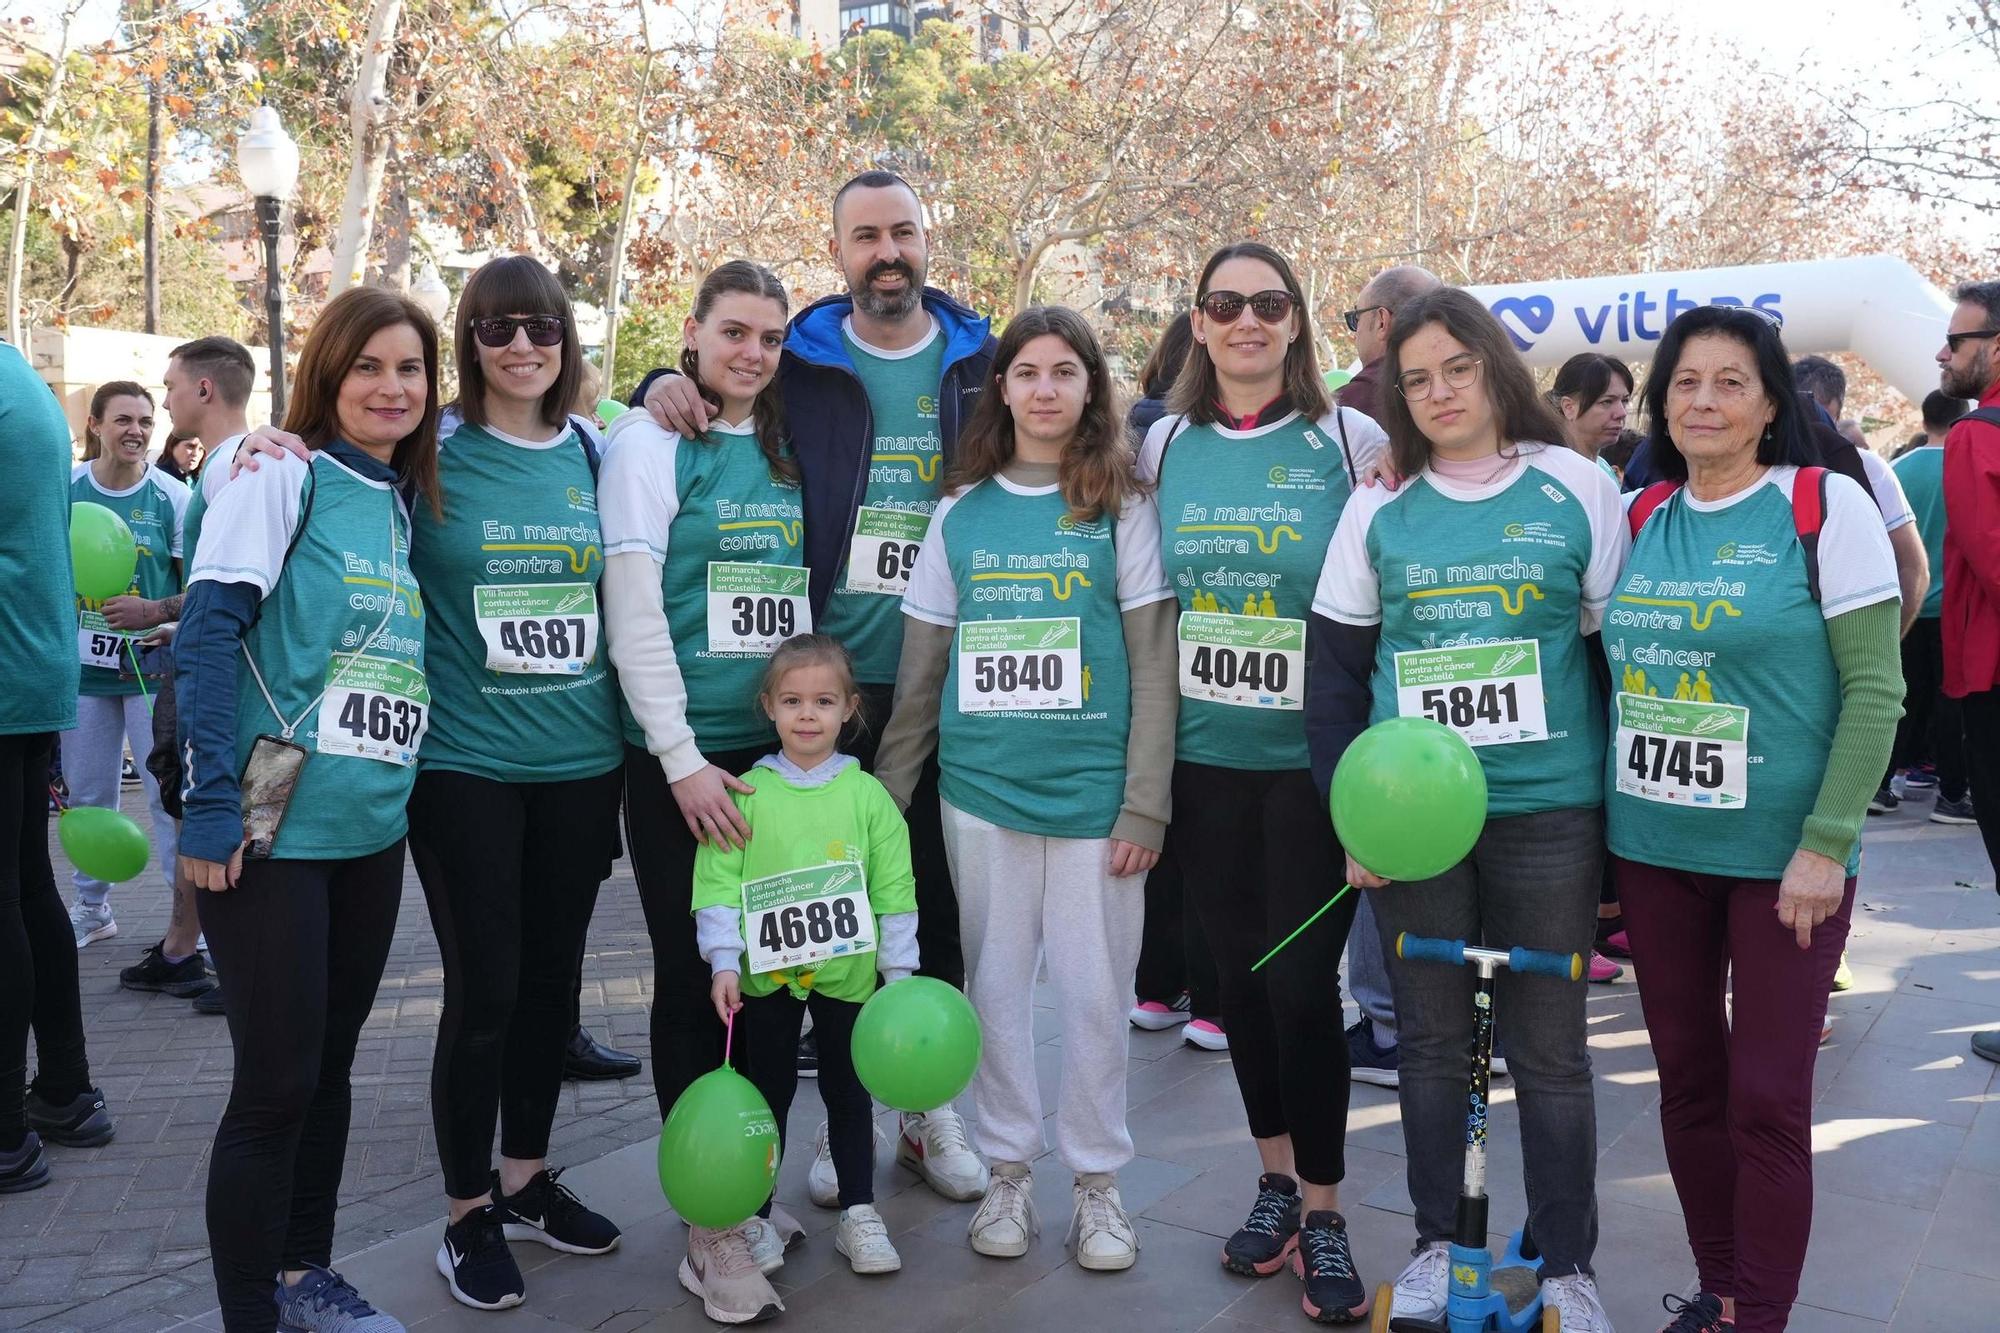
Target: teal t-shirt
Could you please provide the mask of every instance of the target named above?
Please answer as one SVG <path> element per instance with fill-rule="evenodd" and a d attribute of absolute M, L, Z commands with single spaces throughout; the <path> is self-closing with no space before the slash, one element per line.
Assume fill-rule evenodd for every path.
<path fill-rule="evenodd" d="M 859 342 L 844 328 L 843 341 L 868 398 L 874 433 L 863 508 L 930 516 L 938 506 L 943 457 L 938 405 L 945 347 L 944 332 L 934 324 L 930 338 L 908 351 L 888 354 Z M 899 602 L 906 579 L 892 577 L 884 581 L 875 569 L 858 569 L 845 558 L 823 615 L 823 631 L 843 641 L 853 658 L 857 681 L 874 685 L 895 681 L 903 636 Z M 864 513 L 857 522 L 857 535 L 865 542 L 870 516 Z M 849 586 L 853 577 L 872 590 L 864 591 Z"/>
<path fill-rule="evenodd" d="M 1164 567 L 1180 606 L 1180 702 L 1176 756 L 1182 760 L 1243 770 L 1274 771 L 1309 767 L 1303 720 L 1305 623 L 1331 536 L 1353 489 L 1348 460 L 1330 427 L 1293 413 L 1247 431 L 1164 419 L 1149 436 L 1145 470 L 1157 477 Z M 1288 621 L 1265 630 L 1243 622 L 1258 618 Z M 1232 619 L 1190 620 L 1191 614 Z"/>
<path fill-rule="evenodd" d="M 75 464 L 70 487 L 70 501 L 96 503 L 119 515 L 133 532 L 138 558 L 129 594 L 151 599 L 166 598 L 182 590 L 176 564 L 182 553 L 183 514 L 188 504 L 188 487 L 150 465 L 137 484 L 112 491 L 95 480 L 92 462 Z M 80 693 L 87 696 L 123 696 L 141 693 L 141 681 L 130 673 L 132 665 L 124 637 L 106 629 L 100 616 L 102 601 L 76 597 L 79 635 L 76 648 L 81 664 Z M 107 664 L 114 659 L 122 663 L 128 674 L 121 680 L 119 667 Z"/>
<path fill-rule="evenodd" d="M 77 611 L 69 549 L 70 483 L 70 432 L 57 399 L 15 348 L 0 342 L 0 455 L 9 460 L 6 484 L 0 487 L 0 583 L 8 592 L 0 601 L 0 699 L 0 736 L 63 731 L 75 726 L 79 678 Z"/>
<path fill-rule="evenodd" d="M 777 640 L 812 630 L 803 564 L 803 516 L 798 486 L 775 479 L 751 425 L 732 427 L 718 423 L 703 437 L 686 438 L 642 432 L 614 435 L 603 469 L 606 555 L 646 552 L 660 565 L 662 603 L 686 694 L 686 720 L 703 752 L 746 749 L 774 742 L 775 733 L 756 701 L 766 662 Z M 748 607 L 739 622 L 735 595 L 710 595 L 712 565 L 790 567 L 797 573 L 774 574 L 766 592 L 746 591 Z M 718 648 L 710 632 L 743 635 L 738 641 L 770 644 L 753 648 Z M 626 708 L 623 725 L 626 741 L 644 748 L 644 731 Z M 733 579 L 725 586 L 752 590 L 759 581 L 752 570 L 752 580 Z"/>
<path fill-rule="evenodd" d="M 445 507 L 442 520 L 424 503 L 417 505 L 412 560 L 430 620 L 425 663 L 434 702 L 421 763 L 504 782 L 563 781 L 606 773 L 622 760 L 617 689 L 603 641 L 597 589 L 603 563 L 595 484 L 583 448 L 571 428 L 545 443 L 522 440 L 461 422 L 440 442 L 439 471 Z"/>
<path fill-rule="evenodd" d="M 260 471 L 235 478 L 210 509 L 229 529 L 210 528 L 192 575 L 241 582 L 248 568 L 259 580 L 278 557 L 284 561 L 243 643 L 273 701 L 269 704 L 247 662 L 237 684 L 236 755 L 240 773 L 259 734 L 278 735 L 284 723 L 298 723 L 292 740 L 309 752 L 273 848 L 275 858 L 315 860 L 346 859 L 378 852 L 402 837 L 430 700 L 423 676 L 427 614 L 409 562 L 409 515 L 391 485 L 360 476 L 321 450 L 307 462 L 266 459 Z M 276 538 L 260 538 L 261 517 L 282 501 L 306 516 L 288 559 Z"/>
<path fill-rule="evenodd" d="M 1349 501 L 1327 555 L 1313 609 L 1340 622 L 1380 625 L 1370 723 L 1401 715 L 1430 716 L 1459 732 L 1475 749 L 1487 779 L 1489 815 L 1499 817 L 1602 804 L 1605 723 L 1583 636 L 1596 629 L 1630 543 L 1617 489 L 1593 464 L 1565 447 L 1515 445 L 1520 460 L 1488 485 L 1473 488 L 1426 471 L 1398 489 L 1366 488 Z"/>
<path fill-rule="evenodd" d="M 1049 837 L 1109 837 L 1123 801 L 1130 720 L 1129 667 L 1123 630 L 1122 611 L 1171 597 L 1159 559 L 1157 517 L 1148 501 L 1137 500 L 1120 515 L 1077 521 L 1056 486 L 1025 488 L 997 475 L 941 502 L 912 574 L 902 611 L 913 618 L 956 629 L 941 702 L 939 725 L 940 793 L 954 807 L 1007 829 Z"/>
<path fill-rule="evenodd" d="M 1896 569 L 1877 507 L 1860 487 L 1841 475 L 1827 477 L 1827 513 L 1819 541 L 1821 600 L 1812 597 L 1790 501 L 1795 469 L 1782 466 L 1732 497 L 1704 503 L 1678 491 L 1651 515 L 1639 533 L 1604 620 L 1603 643 L 1615 692 L 1606 762 L 1607 837 L 1613 853 L 1637 862 L 1753 880 L 1781 878 L 1819 793 L 1842 700 L 1824 620 L 1897 595 Z M 1858 845 L 1847 872 L 1858 870 Z"/>
<path fill-rule="evenodd" d="M 1913 514 L 1927 554 L 1931 578 L 1928 591 L 1919 611 L 1919 618 L 1937 619 L 1941 614 L 1945 577 L 1943 547 L 1946 524 L 1946 508 L 1942 489 L 1944 450 L 1943 445 L 1925 445 L 1912 450 L 1896 460 L 1892 465 Z"/>

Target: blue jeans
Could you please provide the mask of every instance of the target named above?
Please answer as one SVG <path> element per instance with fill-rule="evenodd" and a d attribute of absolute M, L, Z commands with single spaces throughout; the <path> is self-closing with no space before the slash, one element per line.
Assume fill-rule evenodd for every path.
<path fill-rule="evenodd" d="M 1398 933 L 1587 954 L 1594 939 L 1604 841 L 1601 808 L 1555 810 L 1489 820 L 1471 854 L 1440 877 L 1369 891 L 1389 962 L 1400 1044 L 1400 1099 L 1410 1187 L 1420 1244 L 1451 1239 L 1463 1170 L 1467 1087 L 1473 1046 L 1475 974 L 1471 968 L 1402 961 L 1393 955 Z M 1596 1123 L 1586 1028 L 1586 984 L 1539 976 L 1517 976 L 1503 968 L 1497 976 L 1495 1013 L 1507 1032 L 1507 1056 L 1520 1107 L 1521 1147 L 1531 1230 L 1543 1257 L 1542 1277 L 1589 1272 L 1598 1232 L 1595 1195 Z"/>
<path fill-rule="evenodd" d="M 1348 944 L 1348 983 L 1350 992 L 1363 1016 L 1381 1027 L 1393 1030 L 1397 1025 L 1383 942 L 1376 923 L 1372 894 L 1362 893 Z"/>

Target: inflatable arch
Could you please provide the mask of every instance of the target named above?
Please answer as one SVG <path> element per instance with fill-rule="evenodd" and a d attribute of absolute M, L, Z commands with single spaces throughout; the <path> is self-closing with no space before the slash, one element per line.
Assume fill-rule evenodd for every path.
<path fill-rule="evenodd" d="M 1468 287 L 1494 312 L 1531 366 L 1555 366 L 1578 352 L 1597 351 L 1635 361 L 1650 361 L 1654 345 L 1672 318 L 1696 304 L 1752 304 L 1781 316 L 1786 346 L 1794 355 L 1846 351 L 1857 354 L 1914 404 L 1939 385 L 1936 355 L 1953 309 L 1952 302 L 1904 261 L 1884 254 L 1855 258 Z"/>

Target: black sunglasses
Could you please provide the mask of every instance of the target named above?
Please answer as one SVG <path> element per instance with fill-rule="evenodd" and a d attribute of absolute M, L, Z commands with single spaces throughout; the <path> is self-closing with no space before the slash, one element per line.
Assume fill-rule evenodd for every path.
<path fill-rule="evenodd" d="M 1271 289 L 1249 295 L 1227 290 L 1210 291 L 1199 303 L 1207 317 L 1224 325 L 1236 323 L 1247 305 L 1261 323 L 1278 324 L 1287 318 L 1293 307 L 1293 299 L 1290 293 L 1281 289 Z"/>
<path fill-rule="evenodd" d="M 563 317 L 554 315 L 535 315 L 526 317 L 494 316 L 471 320 L 471 327 L 479 342 L 489 348 L 503 348 L 511 344 L 517 329 L 524 329 L 532 345 L 547 347 L 560 345 L 563 341 L 566 321 Z"/>
<path fill-rule="evenodd" d="M 1384 303 L 1361 308 L 1344 311 L 1342 318 L 1349 332 L 1354 333 L 1358 332 L 1358 327 L 1361 316 L 1377 310 L 1388 310 L 1392 308 Z"/>
<path fill-rule="evenodd" d="M 1946 333 L 1945 338 L 1950 351 L 1954 354 L 1959 350 L 1961 343 L 1971 340 L 1979 340 L 2000 337 L 2000 328 L 1991 328 L 1983 330 Z"/>

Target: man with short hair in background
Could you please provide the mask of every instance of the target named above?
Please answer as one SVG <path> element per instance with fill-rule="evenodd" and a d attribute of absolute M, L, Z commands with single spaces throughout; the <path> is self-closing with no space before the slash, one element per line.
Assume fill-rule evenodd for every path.
<path fill-rule="evenodd" d="M 1387 337 L 1397 308 L 1412 298 L 1443 286 L 1441 280 L 1427 269 L 1412 265 L 1397 265 L 1379 272 L 1364 285 L 1355 308 L 1343 312 L 1342 318 L 1353 337 L 1357 354 L 1363 363 L 1360 371 L 1334 394 L 1339 405 L 1354 408 L 1380 422 L 1381 369 L 1386 356 Z"/>

